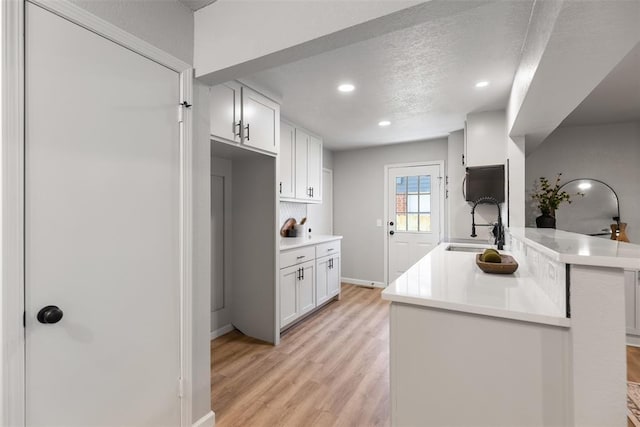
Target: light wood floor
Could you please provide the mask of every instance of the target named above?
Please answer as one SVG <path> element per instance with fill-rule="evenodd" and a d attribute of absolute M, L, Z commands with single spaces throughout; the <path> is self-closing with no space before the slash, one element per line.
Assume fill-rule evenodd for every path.
<path fill-rule="evenodd" d="M 342 300 L 332 302 L 316 314 L 290 329 L 283 337 L 279 346 L 275 347 L 245 336 L 235 331 L 212 341 L 212 406 L 216 416 L 216 426 L 349 426 L 377 426 L 389 424 L 388 323 L 388 303 L 380 298 L 381 289 L 370 289 L 342 284 Z"/>
<path fill-rule="evenodd" d="M 290 329 L 277 347 L 247 337 L 236 331 L 227 334 L 212 342 L 212 408 L 216 413 L 216 427 L 235 426 L 389 426 L 388 321 L 388 303 L 380 298 L 381 289 L 370 289 L 342 284 L 342 300 L 333 302 L 318 313 Z M 640 382 L 640 348 L 627 347 L 627 375 L 629 381 Z"/>

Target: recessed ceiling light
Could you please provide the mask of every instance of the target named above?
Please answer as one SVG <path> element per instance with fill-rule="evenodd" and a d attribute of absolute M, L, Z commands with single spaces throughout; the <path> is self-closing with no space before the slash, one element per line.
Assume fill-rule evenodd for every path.
<path fill-rule="evenodd" d="M 378 123 L 379 126 L 384 127 L 388 126 L 392 123 L 391 122 L 387 120 L 383 120 Z"/>
<path fill-rule="evenodd" d="M 355 88 L 356 87 L 352 84 L 345 83 L 338 86 L 338 90 L 341 92 L 352 92 Z"/>
<path fill-rule="evenodd" d="M 480 81 L 475 84 L 476 89 L 477 88 L 483 88 L 488 86 L 489 84 L 489 82 L 487 81 Z"/>

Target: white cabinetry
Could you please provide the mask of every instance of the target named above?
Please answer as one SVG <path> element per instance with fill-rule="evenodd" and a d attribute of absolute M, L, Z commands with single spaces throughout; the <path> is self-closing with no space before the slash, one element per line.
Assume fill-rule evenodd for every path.
<path fill-rule="evenodd" d="M 469 167 L 504 164 L 506 161 L 506 118 L 504 109 L 499 111 L 495 111 L 476 113 L 467 115 L 467 119 L 465 125 L 465 133 L 464 156 L 465 165 Z"/>
<path fill-rule="evenodd" d="M 308 203 L 322 203 L 322 156 L 323 144 L 321 139 L 312 135 L 300 128 L 283 122 L 281 126 L 281 153 L 287 155 L 281 157 L 280 166 L 280 180 L 282 188 L 281 200 Z M 287 151 L 290 143 L 291 151 Z"/>
<path fill-rule="evenodd" d="M 241 85 L 235 82 L 229 82 L 209 88 L 209 95 L 210 134 L 227 140 L 238 143 L 240 142 L 241 110 Z"/>
<path fill-rule="evenodd" d="M 277 155 L 280 139 L 280 108 L 277 103 L 247 87 L 235 82 L 229 82 L 210 88 L 210 130 L 212 136 L 227 142 L 238 143 L 247 148 Z"/>
<path fill-rule="evenodd" d="M 626 333 L 633 335 L 640 336 L 640 272 L 636 271 L 625 271 L 625 289 Z"/>
<path fill-rule="evenodd" d="M 280 258 L 281 269 L 280 274 L 280 328 L 282 329 L 316 309 L 331 299 L 340 295 L 340 240 L 329 241 L 329 242 L 310 245 L 295 249 L 281 251 Z"/>
<path fill-rule="evenodd" d="M 280 141 L 279 166 L 279 174 L 280 178 L 279 187 L 280 198 L 295 198 L 295 190 L 294 183 L 296 167 L 295 169 L 296 160 L 294 156 L 295 150 L 295 128 L 287 123 L 281 122 Z"/>

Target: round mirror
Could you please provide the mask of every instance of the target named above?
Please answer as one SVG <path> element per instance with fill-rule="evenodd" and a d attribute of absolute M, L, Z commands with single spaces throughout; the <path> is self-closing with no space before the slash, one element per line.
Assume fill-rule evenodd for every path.
<path fill-rule="evenodd" d="M 610 225 L 619 221 L 619 203 L 617 195 L 614 190 L 602 181 L 591 179 L 577 179 L 565 183 L 560 190 L 570 194 L 572 203 L 562 205 L 556 212 L 556 229 L 591 235 L 610 236 L 611 232 Z"/>

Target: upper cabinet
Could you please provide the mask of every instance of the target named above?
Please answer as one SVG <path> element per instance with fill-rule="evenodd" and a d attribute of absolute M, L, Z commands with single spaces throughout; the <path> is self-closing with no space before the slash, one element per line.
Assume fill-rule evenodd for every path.
<path fill-rule="evenodd" d="M 295 148 L 295 128 L 282 121 L 280 129 L 280 142 L 279 165 L 279 174 L 280 178 L 279 189 L 281 199 L 295 199 L 295 187 L 294 185 L 296 169 Z"/>
<path fill-rule="evenodd" d="M 321 139 L 308 133 L 302 129 L 283 122 L 281 126 L 280 181 L 280 200 L 308 203 L 322 203 L 322 153 L 323 145 Z"/>
<path fill-rule="evenodd" d="M 277 103 L 253 90 L 236 82 L 229 82 L 210 88 L 210 117 L 211 135 L 226 141 L 240 144 L 248 148 L 272 154 L 278 154 L 280 138 L 280 108 Z"/>
<path fill-rule="evenodd" d="M 504 109 L 499 111 L 494 111 L 468 114 L 465 126 L 464 158 L 463 161 L 466 166 L 480 166 L 504 164 L 506 160 L 506 118 Z"/>

